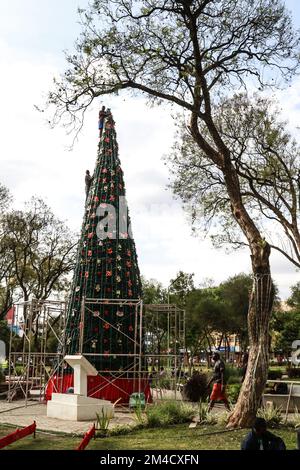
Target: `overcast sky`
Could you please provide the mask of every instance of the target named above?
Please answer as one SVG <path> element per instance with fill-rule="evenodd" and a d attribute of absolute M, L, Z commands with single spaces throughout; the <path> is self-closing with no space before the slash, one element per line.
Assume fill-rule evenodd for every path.
<path fill-rule="evenodd" d="M 84 202 L 84 175 L 86 168 L 93 170 L 97 151 L 97 106 L 90 111 L 84 128 L 72 152 L 66 150 L 71 141 L 62 129 L 50 130 L 43 120 L 43 116 L 35 111 L 34 104 L 41 104 L 55 75 L 64 70 L 64 49 L 70 50 L 80 30 L 78 23 L 77 8 L 87 6 L 88 0 L 0 0 L 0 7 L 0 131 L 0 181 L 9 187 L 15 198 L 15 204 L 19 206 L 33 195 L 41 196 L 59 217 L 67 221 L 71 228 L 77 231 L 81 228 Z M 191 236 L 191 229 L 179 202 L 173 200 L 172 195 L 166 188 L 168 181 L 168 173 L 162 161 L 162 156 L 167 153 L 173 140 L 174 128 L 167 108 L 148 109 L 144 100 L 120 97 L 104 102 L 112 109 L 116 122 L 122 165 L 124 170 L 128 201 L 141 272 L 148 278 L 156 278 L 167 286 L 170 279 L 175 277 L 177 271 L 195 272 L 196 284 L 207 278 L 213 278 L 217 283 L 237 273 L 250 271 L 249 253 L 245 251 L 227 255 L 224 250 L 214 250 L 208 240 L 204 241 Z M 299 273 L 279 255 L 272 253 L 272 272 L 283 299 L 289 295 L 289 287 L 299 281 Z M 294 126 L 299 126 L 300 92 L 299 79 L 279 97 L 284 107 L 284 114 L 290 118 Z M 300 6 L 298 0 L 287 0 L 287 5 L 292 10 L 296 25 L 300 26 Z"/>

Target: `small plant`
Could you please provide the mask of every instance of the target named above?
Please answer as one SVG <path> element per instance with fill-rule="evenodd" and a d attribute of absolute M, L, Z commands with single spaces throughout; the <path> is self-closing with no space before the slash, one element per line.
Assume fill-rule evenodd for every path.
<path fill-rule="evenodd" d="M 216 424 L 217 421 L 215 415 L 213 415 L 210 413 L 209 412 L 209 404 L 208 402 L 204 402 L 201 400 L 200 399 L 198 406 L 198 411 L 199 423 L 200 425 L 209 424 Z"/>
<path fill-rule="evenodd" d="M 145 424 L 146 420 L 145 421 L 145 416 L 144 412 L 146 408 L 144 403 L 141 399 L 137 399 L 136 402 L 134 409 L 135 417 L 136 421 L 140 424 L 142 425 Z"/>
<path fill-rule="evenodd" d="M 105 413 L 103 408 L 102 407 L 101 413 L 96 413 L 96 419 L 97 421 L 96 430 L 101 432 L 99 434 L 106 435 L 108 430 L 109 424 L 111 419 L 106 412 Z"/>
<path fill-rule="evenodd" d="M 297 407 L 296 407 L 294 411 L 294 414 L 291 420 L 289 420 L 289 424 L 293 426 L 294 426 L 295 429 L 299 429 L 300 427 L 300 414 Z"/>
<path fill-rule="evenodd" d="M 268 426 L 273 427 L 277 427 L 283 422 L 282 409 L 277 407 L 271 406 L 267 406 L 269 407 L 263 407 L 258 410 L 257 416 L 263 418 L 266 422 Z"/>
<path fill-rule="evenodd" d="M 182 392 L 183 398 L 192 402 L 198 403 L 201 399 L 203 401 L 207 398 L 208 394 L 207 379 L 207 374 L 195 372 L 192 376 L 187 382 L 184 386 Z"/>

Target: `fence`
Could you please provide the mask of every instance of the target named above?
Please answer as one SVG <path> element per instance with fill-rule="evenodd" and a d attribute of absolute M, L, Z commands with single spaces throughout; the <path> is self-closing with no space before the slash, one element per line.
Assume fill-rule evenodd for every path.
<path fill-rule="evenodd" d="M 1 449 L 19 440 L 32 434 L 33 434 L 35 439 L 36 427 L 36 423 L 34 420 L 34 423 L 22 429 L 18 429 L 14 432 L 0 439 L 0 449 Z"/>
<path fill-rule="evenodd" d="M 78 451 L 80 451 L 85 450 L 85 449 L 88 445 L 90 441 L 94 436 L 95 438 L 95 423 L 92 428 L 86 433 L 83 439 L 80 444 L 76 449 Z"/>

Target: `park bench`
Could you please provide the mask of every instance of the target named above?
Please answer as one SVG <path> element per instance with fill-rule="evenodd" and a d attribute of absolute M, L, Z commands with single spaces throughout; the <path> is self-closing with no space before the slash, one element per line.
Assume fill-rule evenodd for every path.
<path fill-rule="evenodd" d="M 263 405 L 266 406 L 271 403 L 275 407 L 280 408 L 287 413 L 291 412 L 295 412 L 295 410 L 300 410 L 300 381 L 276 380 L 272 380 L 267 382 L 269 384 L 282 383 L 286 383 L 288 387 L 288 391 L 287 394 L 279 394 L 265 393 L 263 396 Z"/>

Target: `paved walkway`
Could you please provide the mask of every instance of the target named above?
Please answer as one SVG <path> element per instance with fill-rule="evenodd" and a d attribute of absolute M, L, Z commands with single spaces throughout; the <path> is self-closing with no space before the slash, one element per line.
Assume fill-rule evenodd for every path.
<path fill-rule="evenodd" d="M 19 401 L 11 403 L 0 401 L 0 423 L 10 424 L 20 426 L 20 427 L 27 426 L 36 420 L 37 425 L 37 429 L 47 431 L 53 431 L 71 434 L 83 434 L 90 428 L 94 421 L 75 422 L 46 417 L 46 404 L 29 402 L 27 407 L 25 407 L 25 401 Z M 109 429 L 120 425 L 127 425 L 135 423 L 134 414 L 123 411 L 115 411 L 115 417 L 110 421 Z"/>

